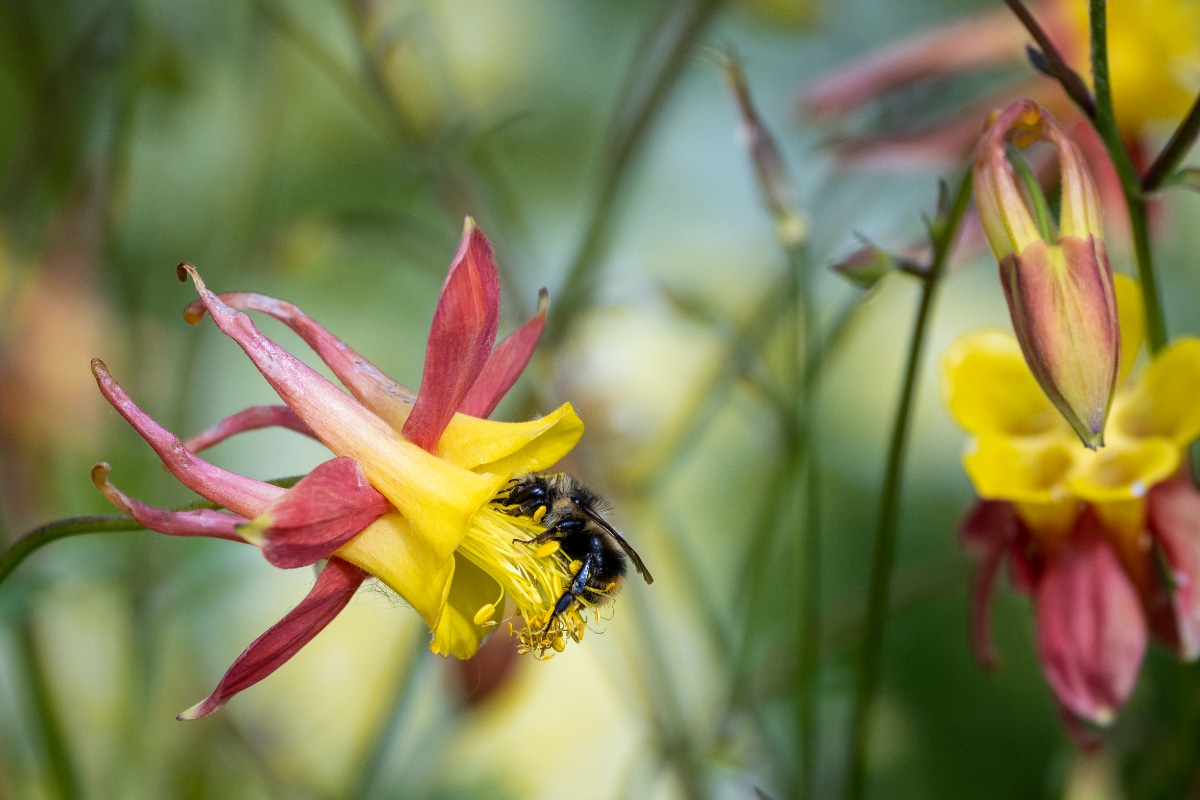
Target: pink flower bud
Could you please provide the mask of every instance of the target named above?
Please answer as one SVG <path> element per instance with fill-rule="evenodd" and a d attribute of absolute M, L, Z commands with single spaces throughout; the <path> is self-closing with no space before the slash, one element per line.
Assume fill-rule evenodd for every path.
<path fill-rule="evenodd" d="M 1104 429 L 1116 383 L 1120 359 L 1120 336 L 1112 273 L 1103 239 L 1096 186 L 1079 149 L 1052 117 L 1031 100 L 1020 100 L 998 115 L 980 141 L 974 164 L 974 189 L 981 222 L 1000 267 L 1000 275 L 1016 334 L 1026 360 L 1043 391 L 1090 449 L 1102 446 Z M 1061 212 L 1055 234 L 1050 220 L 1039 222 L 1006 154 L 1006 139 L 1011 135 L 1015 145 L 1025 147 L 1037 140 L 1049 142 L 1057 151 L 1061 176 Z"/>

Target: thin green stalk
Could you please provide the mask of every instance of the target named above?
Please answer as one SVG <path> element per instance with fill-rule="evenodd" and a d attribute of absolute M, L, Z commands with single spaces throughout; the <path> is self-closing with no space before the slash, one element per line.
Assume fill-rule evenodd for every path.
<path fill-rule="evenodd" d="M 141 530 L 142 526 L 125 515 L 95 515 L 59 520 L 40 526 L 19 539 L 9 548 L 0 555 L 0 584 L 30 555 L 45 546 L 60 539 L 95 533 Z"/>
<path fill-rule="evenodd" d="M 135 531 L 146 529 L 128 516 L 122 514 L 85 516 L 53 521 L 34 529 L 20 538 L 0 555 L 0 585 L 27 558 L 42 547 L 61 539 L 96 533 Z M 175 511 L 185 511 L 203 508 L 214 509 L 220 507 L 205 500 L 177 507 Z M 293 487 L 302 476 L 290 476 L 267 481 L 273 485 L 285 488 Z"/>
<path fill-rule="evenodd" d="M 1128 210 L 1138 276 L 1141 283 L 1145 317 L 1146 338 L 1151 354 L 1157 353 L 1165 346 L 1167 338 L 1156 273 L 1153 265 L 1147 221 L 1146 205 L 1141 184 L 1116 124 L 1108 66 L 1106 0 L 1090 0 L 1090 22 L 1092 62 L 1095 102 L 1095 126 L 1104 143 L 1119 177 Z"/>
<path fill-rule="evenodd" d="M 932 264 L 922 284 L 922 293 L 910 342 L 906 366 L 889 448 L 880 502 L 871 570 L 863 644 L 856 676 L 846 780 L 843 795 L 848 800 L 856 800 L 864 796 L 868 745 L 874 706 L 874 701 L 882 665 L 883 641 L 888 613 L 897 534 L 904 465 L 923 351 L 937 294 L 957 232 L 971 195 L 971 176 L 969 172 L 962 179 L 952 204 L 946 215 L 935 220 L 929 233 L 934 250 Z"/>
<path fill-rule="evenodd" d="M 1159 188 L 1174 172 L 1195 143 L 1200 131 L 1200 95 L 1198 95 L 1189 111 L 1142 179 L 1141 186 L 1144 192 L 1152 192 Z"/>
<path fill-rule="evenodd" d="M 807 379 L 806 366 L 821 363 L 820 335 L 811 270 L 805 246 L 789 246 L 787 250 L 789 272 L 800 322 L 793 326 L 795 337 L 792 350 L 793 373 L 791 389 L 796 399 L 795 416 L 799 440 L 802 444 L 804 482 L 795 488 L 804 498 L 804 514 L 800 530 L 795 537 L 802 590 L 796 621 L 798 680 L 795 711 L 799 779 L 796 783 L 800 798 L 813 798 L 816 786 L 817 744 L 820 740 L 817 703 L 821 637 L 820 600 L 822 582 L 818 452 L 816 413 L 817 383 Z"/>
<path fill-rule="evenodd" d="M 51 690 L 45 675 L 44 660 L 41 656 L 32 624 L 29 620 L 22 620 L 17 626 L 18 650 L 24 663 L 30 700 L 38 725 L 49 774 L 58 797 L 62 800 L 71 800 L 82 796 L 81 783 L 74 759 L 71 753 L 60 714 L 53 701 Z"/>
<path fill-rule="evenodd" d="M 641 63 L 635 63 L 623 99 L 633 96 L 635 86 L 644 85 L 649 87 L 632 101 L 627 112 L 621 116 L 609 142 L 595 200 L 584 232 L 556 300 L 556 312 L 549 320 L 543 339 L 555 345 L 561 341 L 567 328 L 590 303 L 596 288 L 596 274 L 613 219 L 616 202 L 628 170 L 645 141 L 645 135 L 663 107 L 663 102 L 679 76 L 694 43 L 704 30 L 721 4 L 720 0 L 681 0 L 672 4 L 643 41 L 645 48 L 665 51 L 665 55 L 646 68 L 647 75 L 638 75 Z M 683 15 L 677 22 L 674 18 L 675 14 Z"/>

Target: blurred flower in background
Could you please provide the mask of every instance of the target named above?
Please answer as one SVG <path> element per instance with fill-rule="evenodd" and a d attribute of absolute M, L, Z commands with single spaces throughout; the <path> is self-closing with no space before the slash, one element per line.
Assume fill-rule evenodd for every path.
<path fill-rule="evenodd" d="M 874 118 L 862 133 L 837 135 L 834 149 L 846 163 L 908 169 L 921 164 L 955 162 L 973 149 L 981 120 L 991 108 L 1006 106 L 1019 97 L 1029 98 L 1051 110 L 1075 136 L 1095 136 L 1077 126 L 1081 117 L 1053 78 L 1031 74 L 1027 65 L 1031 36 L 1008 8 L 996 8 L 922 31 L 818 77 L 804 92 L 803 107 L 815 121 L 838 120 L 872 108 Z M 1108 21 L 1111 86 L 1119 129 L 1136 154 L 1153 139 L 1161 123 L 1180 119 L 1188 109 L 1200 84 L 1200 7 L 1190 0 L 1140 0 L 1108 4 Z M 1043 0 L 1029 5 L 1029 10 L 1070 66 L 1090 81 L 1088 3 L 1071 0 Z"/>
<path fill-rule="evenodd" d="M 1033 599 L 1039 656 L 1048 680 L 1068 719 L 1109 726 L 1134 688 L 1149 631 L 1186 661 L 1200 657 L 1200 596 L 1195 589 L 1200 578 L 1200 498 L 1184 461 L 1187 446 L 1200 435 L 1200 408 L 1193 399 L 1200 384 L 1200 339 L 1182 338 L 1154 358 L 1135 378 L 1127 379 L 1114 398 L 1107 445 L 1099 451 L 1085 450 L 1036 385 L 1012 336 L 984 331 L 957 340 L 942 357 L 944 401 L 960 425 L 973 435 L 963 463 L 981 501 L 962 523 L 961 540 L 980 560 L 972 595 L 973 643 L 978 661 L 990 667 L 995 661 L 988 625 L 988 608 L 996 572 L 1007 558 L 1014 585 Z M 1126 357 L 1121 374 L 1127 375 L 1141 343 L 1140 294 L 1131 278 L 1117 276 Z"/>

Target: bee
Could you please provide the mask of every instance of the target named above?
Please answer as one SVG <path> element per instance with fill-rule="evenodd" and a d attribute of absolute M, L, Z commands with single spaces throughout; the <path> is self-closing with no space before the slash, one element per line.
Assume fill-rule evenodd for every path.
<path fill-rule="evenodd" d="M 508 515 L 528 517 L 540 522 L 546 531 L 530 539 L 513 541 L 536 546 L 555 540 L 564 554 L 572 561 L 581 563 L 569 585 L 556 602 L 546 627 L 547 632 L 556 619 L 578 601 L 582 602 L 586 591 L 602 599 L 613 596 L 622 586 L 627 570 L 627 557 L 632 561 L 637 572 L 650 584 L 653 578 L 638 554 L 602 515 L 608 511 L 607 504 L 593 491 L 582 485 L 573 477 L 564 473 L 546 474 L 530 474 L 515 477 L 509 486 L 497 497 L 496 502 Z"/>

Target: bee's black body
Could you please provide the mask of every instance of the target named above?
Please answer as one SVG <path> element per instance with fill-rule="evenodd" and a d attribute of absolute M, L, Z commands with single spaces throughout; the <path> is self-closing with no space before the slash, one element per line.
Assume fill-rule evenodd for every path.
<path fill-rule="evenodd" d="M 628 567 L 627 557 L 632 560 L 637 571 L 650 584 L 653 579 L 638 555 L 602 516 L 608 507 L 600 497 L 568 475 L 560 473 L 547 475 L 531 474 L 519 477 L 496 500 L 508 513 L 538 519 L 539 509 L 546 509 L 540 520 L 546 531 L 525 543 L 539 545 L 549 541 L 558 541 L 562 553 L 581 564 L 570 584 L 556 603 L 550 622 L 588 592 L 591 599 L 596 600 L 612 596 L 622 586 Z"/>

